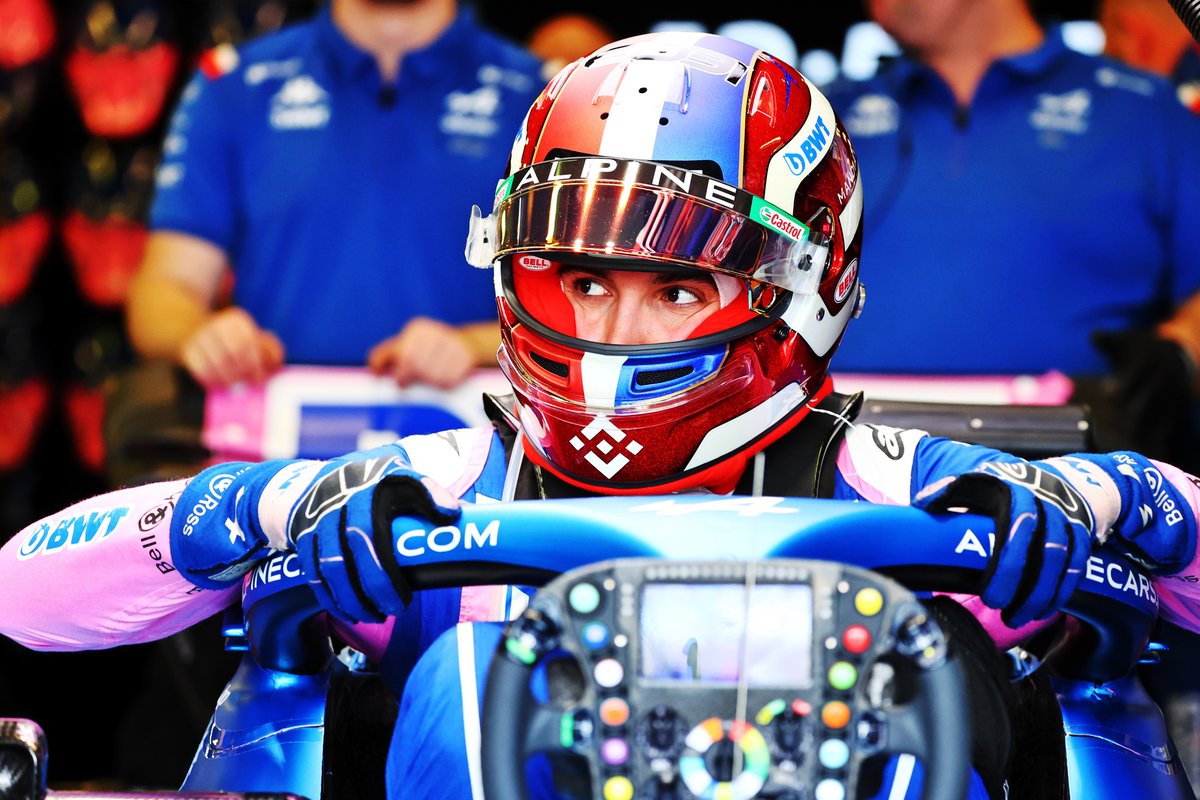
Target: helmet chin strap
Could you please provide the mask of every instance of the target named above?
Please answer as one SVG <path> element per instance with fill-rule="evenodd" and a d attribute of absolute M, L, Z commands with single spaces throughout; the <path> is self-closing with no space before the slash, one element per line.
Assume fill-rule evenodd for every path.
<path fill-rule="evenodd" d="M 792 430 L 808 415 L 811 410 L 833 391 L 833 379 L 827 375 L 818 389 L 766 434 L 747 447 L 699 471 L 676 479 L 639 486 L 610 485 L 584 482 L 567 474 L 549 462 L 529 439 L 523 428 L 520 432 L 519 445 L 525 458 L 537 466 L 548 471 L 565 482 L 580 489 L 607 495 L 654 495 L 687 492 L 708 492 L 714 494 L 728 494 L 734 490 L 752 457 Z"/>

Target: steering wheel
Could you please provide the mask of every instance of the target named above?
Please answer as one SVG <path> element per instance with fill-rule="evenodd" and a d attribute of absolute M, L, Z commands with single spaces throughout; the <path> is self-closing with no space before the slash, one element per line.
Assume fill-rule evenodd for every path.
<path fill-rule="evenodd" d="M 603 562 L 564 573 L 539 591 L 524 614 L 510 624 L 491 663 L 483 706 L 482 777 L 487 798 L 526 798 L 525 761 L 534 753 L 572 753 L 588 761 L 593 797 L 609 800 L 683 798 L 747 800 L 756 796 L 832 800 L 857 797 L 862 761 L 875 755 L 908 753 L 922 760 L 925 770 L 923 800 L 961 800 L 968 786 L 970 742 L 962 674 L 939 627 L 909 590 L 874 572 L 833 562 L 792 559 L 756 561 L 685 561 L 635 558 Z M 540 669 L 565 655 L 576 659 L 583 685 L 566 704 L 531 688 Z M 883 701 L 874 687 L 890 668 L 895 674 L 894 686 L 913 686 L 912 692 Z"/>

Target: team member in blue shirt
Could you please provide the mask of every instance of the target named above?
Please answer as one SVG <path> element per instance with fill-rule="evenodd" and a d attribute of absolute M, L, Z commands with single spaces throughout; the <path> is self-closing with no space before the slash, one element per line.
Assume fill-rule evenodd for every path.
<path fill-rule="evenodd" d="M 1116 350 L 1118 372 L 1128 371 L 1134 394 L 1161 386 L 1156 402 L 1134 401 L 1129 412 L 1162 421 L 1170 399 L 1189 390 L 1179 348 L 1163 348 L 1157 326 L 1200 287 L 1200 165 L 1200 123 L 1181 106 L 1168 82 L 1107 59 L 1069 50 L 1057 29 L 1040 28 L 1025 0 L 954 0 L 950 2 L 871 0 L 870 14 L 901 46 L 903 53 L 869 80 L 827 86 L 830 100 L 841 112 L 866 174 L 864 246 L 873 261 L 868 310 L 840 348 L 840 368 L 847 372 L 974 374 L 1061 371 L 1073 376 L 1098 376 L 1111 370 L 1106 354 Z M 1103 350 L 1092 342 L 1095 332 L 1123 332 Z M 1134 381 L 1130 359 L 1155 359 Z M 1153 378 L 1156 370 L 1175 370 L 1172 378 Z"/>
<path fill-rule="evenodd" d="M 544 82 L 537 58 L 484 29 L 454 0 L 331 0 L 313 19 L 234 49 L 226 45 L 207 54 L 182 98 L 165 141 L 146 257 L 127 301 L 131 339 L 141 354 L 175 359 L 206 387 L 263 378 L 281 363 L 364 364 L 399 381 L 451 386 L 479 364 L 492 364 L 498 343 L 491 284 L 484 276 L 463 280 L 462 220 L 473 204 L 490 205 L 497 165 L 505 160 L 519 122 Z M 232 303 L 222 308 L 221 293 L 232 276 Z"/>

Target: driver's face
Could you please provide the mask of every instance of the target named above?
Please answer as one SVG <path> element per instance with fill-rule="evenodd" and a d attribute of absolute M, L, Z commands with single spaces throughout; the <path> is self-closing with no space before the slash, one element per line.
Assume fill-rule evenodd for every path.
<path fill-rule="evenodd" d="M 682 341 L 721 305 L 719 295 L 711 276 L 685 276 L 668 272 L 592 269 L 564 266 L 560 274 L 562 288 L 574 311 L 577 337 L 587 340 L 611 344 L 628 345 Z"/>

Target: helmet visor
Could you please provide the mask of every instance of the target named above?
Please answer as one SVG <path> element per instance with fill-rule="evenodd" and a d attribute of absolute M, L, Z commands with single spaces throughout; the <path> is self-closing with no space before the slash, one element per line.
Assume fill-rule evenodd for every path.
<path fill-rule="evenodd" d="M 698 172 L 659 163 L 607 158 L 563 158 L 520 169 L 500 184 L 492 216 L 473 219 L 467 250 L 468 262 L 486 268 L 498 257 L 512 253 L 538 252 L 560 257 L 570 253 L 607 256 L 699 268 L 767 284 L 801 296 L 815 293 L 831 252 L 830 237 L 755 195 Z"/>

